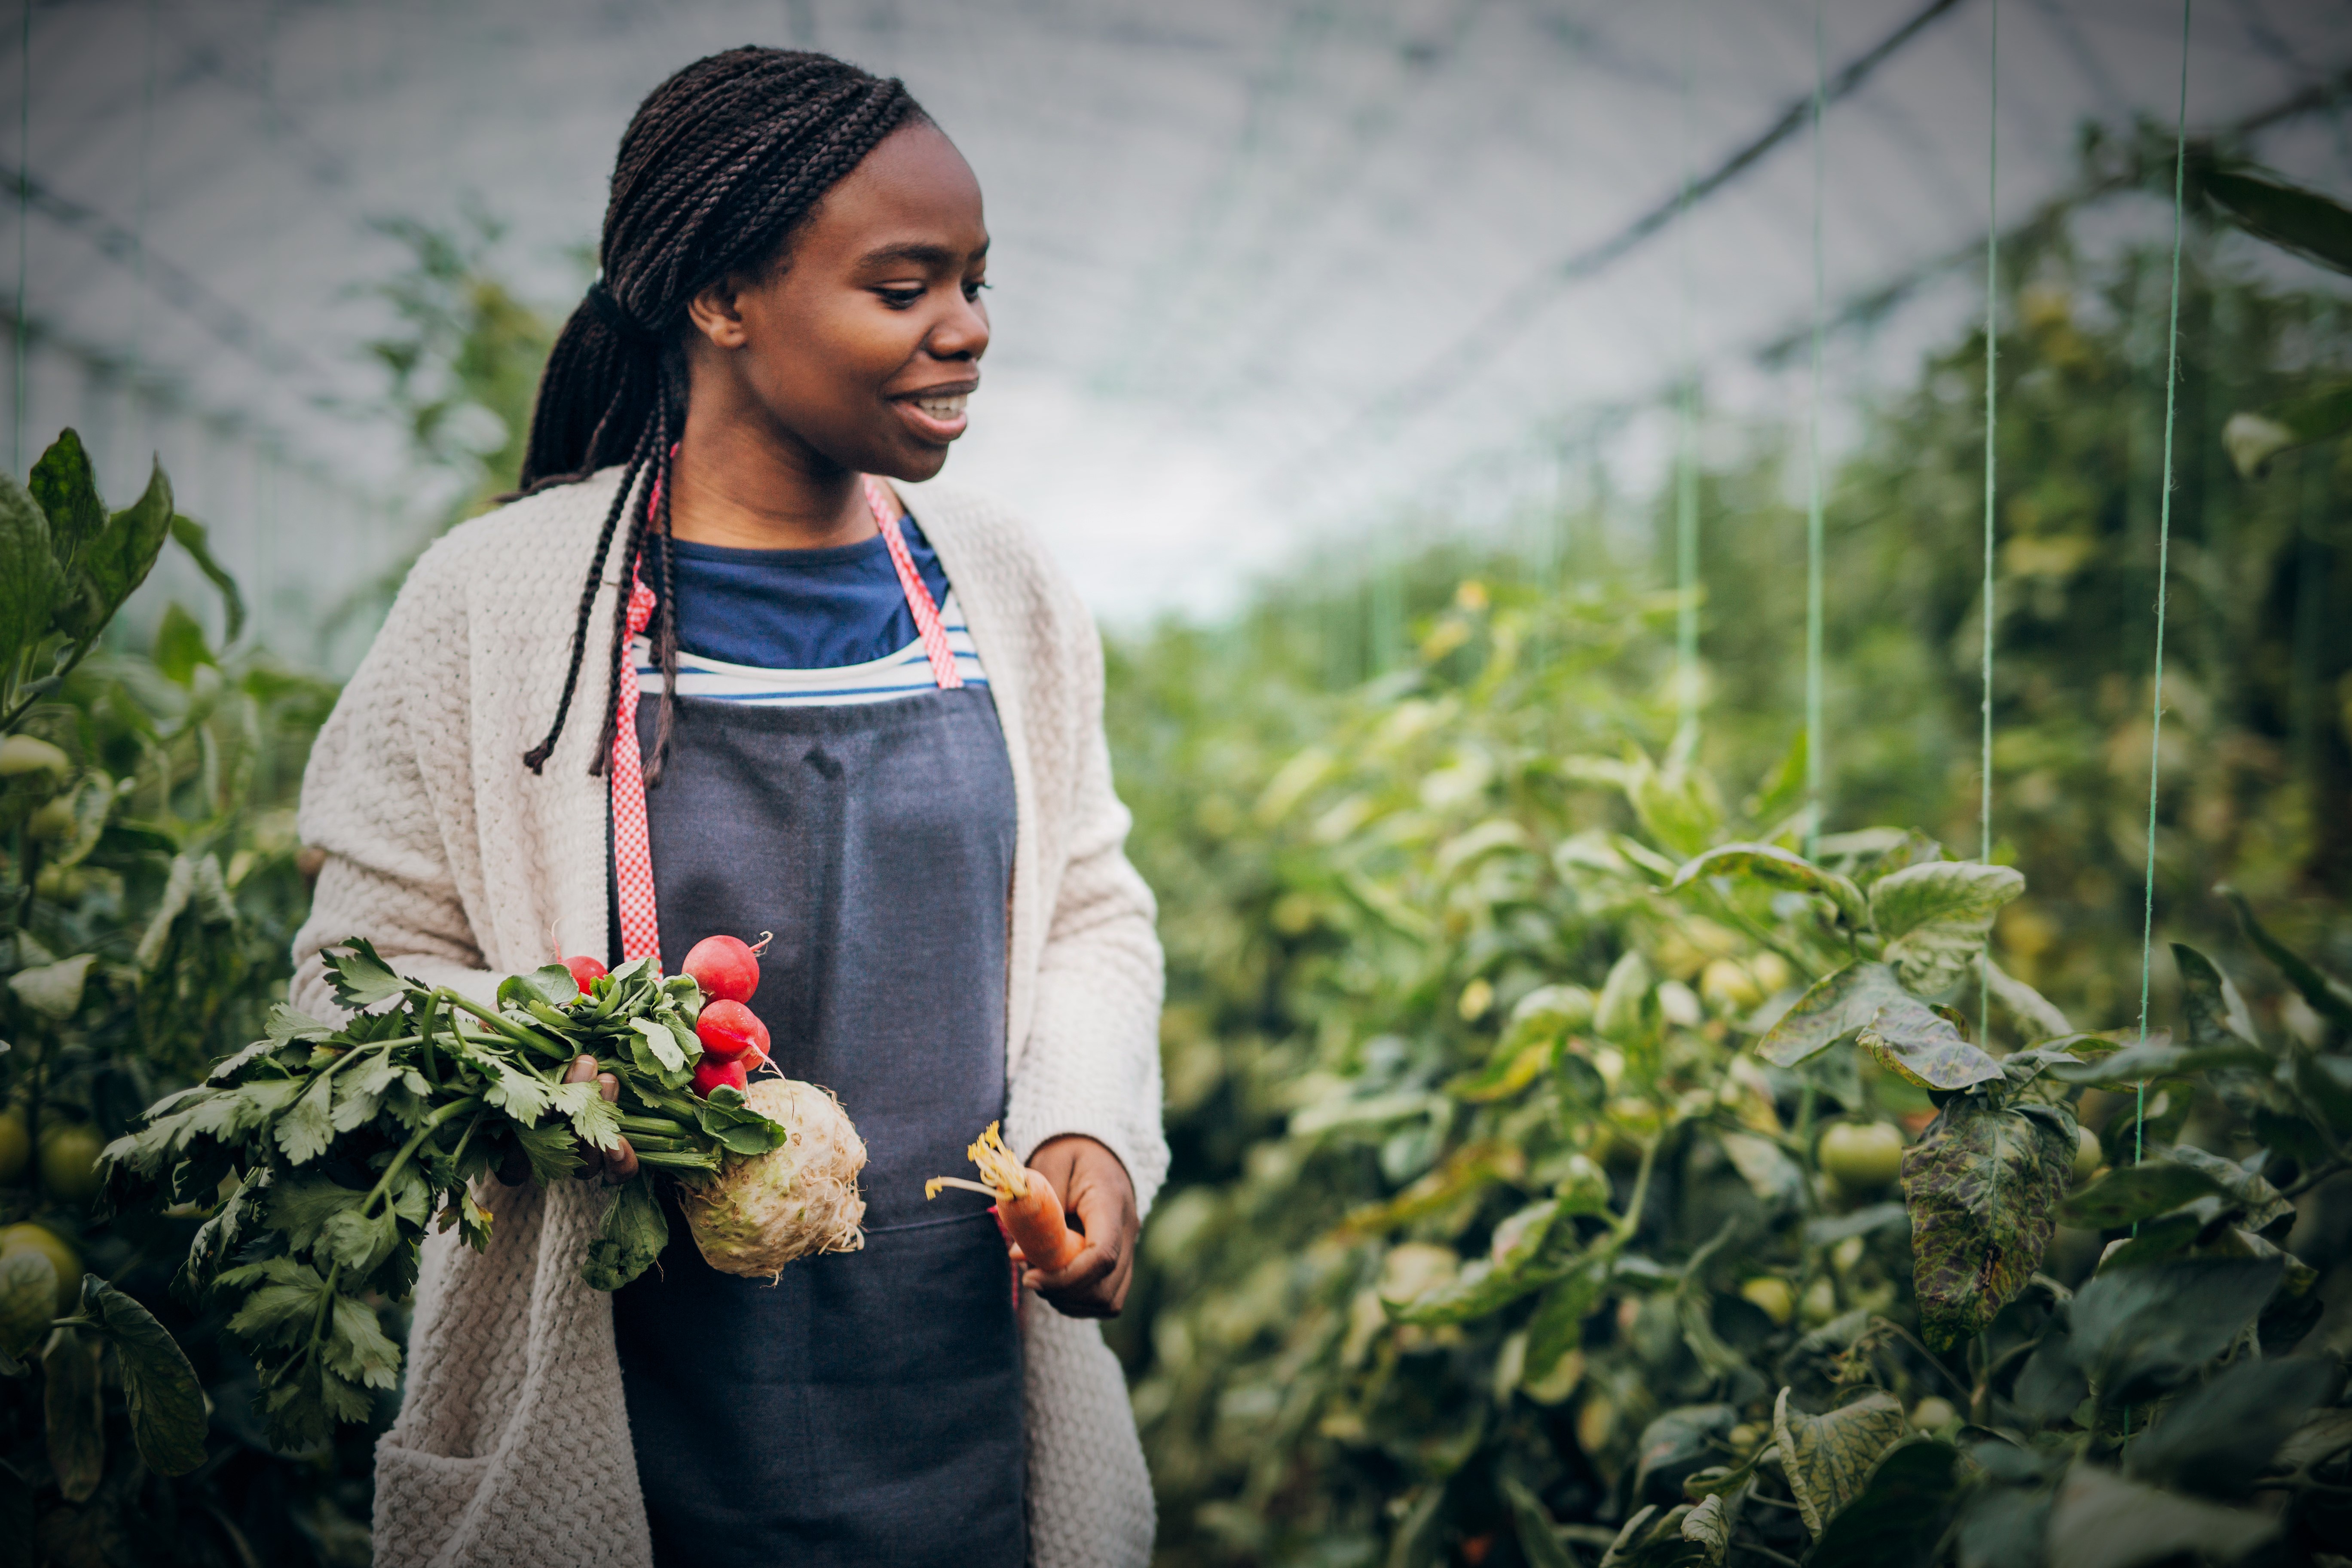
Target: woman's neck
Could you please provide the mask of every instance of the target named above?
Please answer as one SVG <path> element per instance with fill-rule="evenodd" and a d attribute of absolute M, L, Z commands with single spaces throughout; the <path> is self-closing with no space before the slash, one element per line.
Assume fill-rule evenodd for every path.
<path fill-rule="evenodd" d="M 859 474 L 829 463 L 795 443 L 778 441 L 737 421 L 695 418 L 691 411 L 672 467 L 671 532 L 679 541 L 745 549 L 824 549 L 856 543 L 876 535 L 877 525 L 863 493 Z"/>

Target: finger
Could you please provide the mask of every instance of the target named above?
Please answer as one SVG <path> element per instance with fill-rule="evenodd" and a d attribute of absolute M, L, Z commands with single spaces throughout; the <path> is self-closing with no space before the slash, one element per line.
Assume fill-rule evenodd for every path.
<path fill-rule="evenodd" d="M 616 1184 L 633 1179 L 639 1168 L 638 1159 L 631 1144 L 625 1137 L 617 1144 L 615 1148 L 604 1155 L 604 1179 L 609 1184 Z"/>
<path fill-rule="evenodd" d="M 1049 1273 L 1032 1269 L 1024 1275 L 1024 1282 L 1065 1311 L 1086 1316 L 1104 1315 L 1110 1304 L 1101 1287 L 1116 1268 L 1117 1258 L 1105 1249 L 1090 1244 L 1067 1267 Z"/>
<path fill-rule="evenodd" d="M 602 1099 L 608 1102 L 617 1102 L 619 1091 L 619 1086 L 616 1075 L 608 1072 L 596 1074 L 596 1080 Z"/>
<path fill-rule="evenodd" d="M 569 1065 L 562 1080 L 566 1084 L 590 1081 L 596 1074 L 595 1058 L 583 1055 L 574 1058 Z"/>

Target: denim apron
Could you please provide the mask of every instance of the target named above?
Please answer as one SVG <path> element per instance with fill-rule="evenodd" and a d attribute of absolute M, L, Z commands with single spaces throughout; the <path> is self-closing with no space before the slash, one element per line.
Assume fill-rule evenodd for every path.
<path fill-rule="evenodd" d="M 863 706 L 778 708 L 679 698 L 662 783 L 641 795 L 662 963 L 672 973 L 702 936 L 773 932 L 750 1005 L 769 1027 L 777 1068 L 835 1091 L 866 1142 L 865 1249 L 793 1262 L 773 1285 L 712 1270 L 671 1202 L 671 1239 L 658 1264 L 613 1298 L 630 1427 L 658 1564 L 1019 1568 L 1026 1560 L 1020 1337 L 1005 1247 L 982 1197 L 951 1190 L 927 1204 L 924 1179 L 967 1169 L 966 1144 L 1003 1112 L 1007 907 L 1015 835 L 1015 794 L 1005 744 L 989 692 L 941 678 L 940 689 Z M 902 565 L 919 623 L 938 626 L 928 590 Z M 638 734 L 650 735 L 656 697 L 642 696 Z"/>

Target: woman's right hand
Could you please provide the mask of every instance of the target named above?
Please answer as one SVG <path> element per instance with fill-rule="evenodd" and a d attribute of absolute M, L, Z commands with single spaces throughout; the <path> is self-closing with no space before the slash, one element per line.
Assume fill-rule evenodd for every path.
<path fill-rule="evenodd" d="M 625 1137 L 608 1153 L 575 1138 L 574 1148 L 583 1163 L 575 1177 L 582 1180 L 600 1173 L 608 1184 L 618 1184 L 636 1175 L 640 1162 Z M 595 1058 L 583 1055 L 573 1059 L 562 1080 L 567 1084 L 587 1082 L 593 1079 L 604 1100 L 616 1103 L 620 1086 L 614 1074 L 596 1072 Z M 529 1163 L 519 1147 L 509 1154 L 497 1172 L 499 1181 L 509 1186 L 521 1184 L 530 1178 Z"/>

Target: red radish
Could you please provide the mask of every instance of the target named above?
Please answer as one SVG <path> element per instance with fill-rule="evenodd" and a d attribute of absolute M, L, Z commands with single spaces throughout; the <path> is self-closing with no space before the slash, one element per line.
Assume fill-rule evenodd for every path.
<path fill-rule="evenodd" d="M 1068 1228 L 1061 1201 L 1047 1178 L 1035 1170 L 1023 1167 L 1002 1140 L 998 1123 L 993 1122 L 968 1150 L 968 1156 L 980 1167 L 985 1184 L 953 1177 L 934 1177 L 926 1184 L 926 1197 L 935 1197 L 941 1188 L 951 1185 L 994 1197 L 999 1227 L 1019 1246 L 1028 1267 L 1048 1274 L 1069 1266 L 1085 1248 L 1084 1237 Z"/>
<path fill-rule="evenodd" d="M 759 944 L 751 945 L 731 935 L 715 935 L 700 941 L 688 952 L 682 971 L 695 980 L 706 997 L 741 1004 L 749 1002 L 760 984 L 758 957 L 772 939 L 772 933 L 763 932 Z"/>
<path fill-rule="evenodd" d="M 746 1050 L 734 1059 L 742 1066 L 747 1074 L 753 1073 L 769 1065 L 771 1059 L 763 1039 L 756 1039 Z"/>
<path fill-rule="evenodd" d="M 706 1051 L 713 1057 L 730 1059 L 740 1058 L 756 1047 L 764 1060 L 770 1038 L 768 1030 L 759 1018 L 740 1002 L 724 999 L 705 1004 L 696 1021 L 696 1032 Z"/>
<path fill-rule="evenodd" d="M 594 981 L 604 976 L 608 972 L 606 966 L 593 957 L 583 955 L 564 957 L 561 962 L 571 973 L 576 985 L 583 994 L 590 992 Z"/>
<path fill-rule="evenodd" d="M 693 1079 L 693 1089 L 696 1095 L 707 1098 L 718 1088 L 724 1085 L 744 1091 L 748 1086 L 748 1078 L 740 1060 L 718 1060 L 707 1055 L 696 1066 Z"/>

